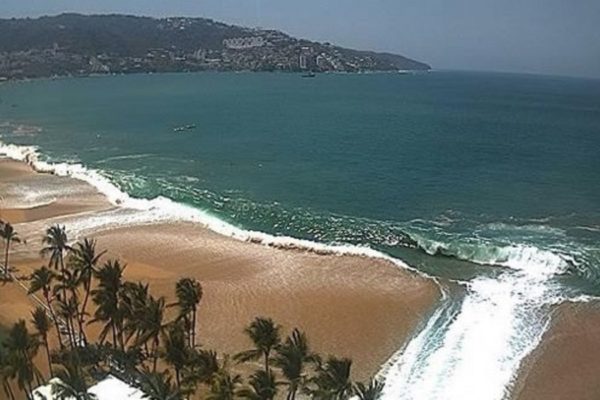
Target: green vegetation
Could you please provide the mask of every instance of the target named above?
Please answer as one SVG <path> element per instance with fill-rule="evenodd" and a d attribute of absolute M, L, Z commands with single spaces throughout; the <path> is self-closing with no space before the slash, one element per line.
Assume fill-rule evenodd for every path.
<path fill-rule="evenodd" d="M 3 273 L 6 278 L 9 274 L 9 258 L 11 245 L 14 243 L 20 243 L 21 240 L 16 232 L 10 223 L 6 222 L 6 223 L 2 222 L 0 225 L 0 237 L 3 239 L 5 248 L 4 256 L 4 268 Z"/>
<path fill-rule="evenodd" d="M 139 388 L 152 400 L 180 400 L 200 391 L 206 399 L 219 400 L 237 399 L 268 400 L 283 398 L 295 400 L 299 392 L 318 400 L 344 400 L 355 394 L 361 400 L 377 400 L 381 395 L 384 386 L 375 380 L 367 384 L 351 382 L 351 359 L 329 356 L 325 359 L 311 351 L 306 333 L 294 328 L 288 336 L 282 339 L 283 328 L 270 318 L 258 317 L 244 330 L 253 347 L 234 356 L 236 364 L 246 363 L 253 370 L 245 380 L 230 364 L 229 356 L 205 349 L 198 344 L 196 336 L 199 307 L 204 294 L 200 282 L 190 278 L 182 278 L 175 285 L 176 302 L 167 305 L 164 297 L 153 297 L 147 284 L 126 281 L 123 276 L 126 266 L 118 260 L 103 260 L 106 251 L 97 251 L 95 240 L 85 239 L 70 246 L 65 227 L 56 225 L 46 229 L 41 253 L 49 262 L 33 272 L 29 280 L 29 294 L 41 294 L 45 304 L 31 312 L 31 333 L 24 318 L 7 331 L 0 347 L 0 381 L 6 398 L 15 399 L 15 389 L 26 393 L 29 399 L 34 388 L 53 377 L 60 378 L 52 383 L 55 395 L 84 400 L 91 398 L 87 391 L 90 386 L 110 373 Z M 49 376 L 42 376 L 33 361 L 42 348 L 49 367 Z M 2 223 L 3 236 L 7 245 L 17 237 L 9 223 Z M 85 329 L 93 324 L 101 326 L 98 337 L 91 337 Z M 175 317 L 169 321 L 164 317 L 169 306 L 178 308 Z M 7 281 L 13 280 L 9 270 L 4 276 Z"/>
<path fill-rule="evenodd" d="M 346 49 L 342 47 L 295 38 L 278 31 L 247 28 L 225 24 L 202 18 L 154 18 L 118 15 L 93 15 L 63 14 L 49 17 L 16 19 L 0 19 L 0 80 L 60 76 L 83 76 L 94 74 L 164 72 L 182 72 L 212 70 L 225 71 L 328 71 L 347 72 L 370 71 L 429 70 L 429 65 L 398 55 Z M 242 46 L 231 45 L 230 39 L 250 43 Z"/>

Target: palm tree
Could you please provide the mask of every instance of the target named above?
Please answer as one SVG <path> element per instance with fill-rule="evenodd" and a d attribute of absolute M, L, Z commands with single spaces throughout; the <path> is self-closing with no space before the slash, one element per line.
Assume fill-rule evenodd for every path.
<path fill-rule="evenodd" d="M 159 354 L 158 350 L 160 342 L 160 336 L 165 333 L 166 327 L 164 322 L 165 300 L 163 296 L 157 299 L 149 295 L 144 314 L 144 318 L 142 319 L 140 328 L 141 332 L 138 338 L 137 346 L 151 341 L 151 353 L 153 356 L 153 372 L 156 372 L 158 358 Z"/>
<path fill-rule="evenodd" d="M 124 321 L 124 331 L 126 336 L 125 341 L 129 341 L 135 335 L 134 343 L 138 343 L 139 337 L 141 334 L 141 321 L 144 317 L 144 314 L 149 295 L 149 285 L 141 282 L 124 282 L 120 298 L 120 307 L 122 308 Z M 148 352 L 147 345 L 145 347 L 146 354 Z"/>
<path fill-rule="evenodd" d="M 177 319 L 182 319 L 185 321 L 188 328 L 188 338 L 191 347 L 195 347 L 196 326 L 197 314 L 197 308 L 202 298 L 203 292 L 201 284 L 197 281 L 190 278 L 181 278 L 176 285 L 176 294 L 178 301 L 176 304 L 180 307 L 180 313 Z"/>
<path fill-rule="evenodd" d="M 15 400 L 14 393 L 10 384 L 10 379 L 13 374 L 13 368 L 9 359 L 8 355 L 3 347 L 0 347 L 0 382 L 1 382 L 4 394 L 11 400 Z"/>
<path fill-rule="evenodd" d="M 45 308 L 40 306 L 35 309 L 32 313 L 32 321 L 31 321 L 37 332 L 37 336 L 41 339 L 41 343 L 46 350 L 47 359 L 49 367 L 50 376 L 54 376 L 52 365 L 49 345 L 48 340 L 48 334 L 50 330 L 52 323 L 48 318 L 47 313 Z"/>
<path fill-rule="evenodd" d="M 380 400 L 383 394 L 384 384 L 376 379 L 372 379 L 368 386 L 360 382 L 356 383 L 353 389 L 354 393 L 358 398 L 360 400 Z"/>
<path fill-rule="evenodd" d="M 83 341 L 87 344 L 87 338 L 83 328 L 85 315 L 87 315 L 87 306 L 89 297 L 91 292 L 92 278 L 97 269 L 97 265 L 100 259 L 107 251 L 103 251 L 97 254 L 96 251 L 96 241 L 85 238 L 82 242 L 77 242 L 72 251 L 72 261 L 74 266 L 78 272 L 79 281 L 82 283 L 85 294 L 83 302 L 78 317 L 78 321 L 80 328 Z"/>
<path fill-rule="evenodd" d="M 41 291 L 46 302 L 54 323 L 61 350 L 64 346 L 60 329 L 60 324 L 55 313 L 52 305 L 53 297 L 51 297 L 52 283 L 55 277 L 55 274 L 45 266 L 42 267 L 34 271 L 30 277 L 30 286 L 27 294 L 33 294 Z"/>
<path fill-rule="evenodd" d="M 149 400 L 181 400 L 183 397 L 179 389 L 172 384 L 171 376 L 165 371 L 160 373 L 156 372 L 152 372 L 145 370 L 141 376 L 141 388 L 145 395 Z"/>
<path fill-rule="evenodd" d="M 280 327 L 274 323 L 272 319 L 268 318 L 257 317 L 245 330 L 245 332 L 250 338 L 254 344 L 255 348 L 240 353 L 235 356 L 235 359 L 239 362 L 246 362 L 252 360 L 257 360 L 262 356 L 264 359 L 265 372 L 269 372 L 269 361 L 271 352 L 280 344 Z"/>
<path fill-rule="evenodd" d="M 240 375 L 232 375 L 224 368 L 215 375 L 212 381 L 209 394 L 206 396 L 206 400 L 234 400 L 239 386 L 241 383 L 241 379 Z"/>
<path fill-rule="evenodd" d="M 4 274 L 7 279 L 9 276 L 9 255 L 10 247 L 11 243 L 20 243 L 21 240 L 11 224 L 7 222 L 3 222 L 0 226 L 0 237 L 4 238 L 5 244 L 5 253 Z"/>
<path fill-rule="evenodd" d="M 68 310 L 68 313 L 63 313 L 61 317 L 69 319 L 65 319 L 71 340 L 71 344 L 74 345 L 81 342 L 80 334 L 76 332 L 76 325 L 80 333 L 84 329 L 79 318 L 79 301 L 78 290 L 80 283 L 79 273 L 77 270 L 70 268 L 65 268 L 64 273 L 58 276 L 58 282 L 53 289 L 58 299 L 59 297 L 58 303 L 63 312 L 64 311 Z M 69 297 L 60 298 L 60 293 L 70 293 Z"/>
<path fill-rule="evenodd" d="M 74 324 L 74 319 L 76 319 L 79 307 L 77 297 L 71 296 L 66 301 L 61 299 L 58 300 L 58 307 L 57 314 L 66 322 L 67 328 L 67 333 L 69 340 L 69 342 L 72 349 L 81 344 L 78 339 L 76 330 Z"/>
<path fill-rule="evenodd" d="M 45 235 L 42 240 L 43 245 L 45 245 L 40 252 L 43 257 L 49 254 L 50 256 L 49 263 L 49 267 L 54 266 L 55 269 L 59 269 L 63 277 L 65 273 L 64 256 L 66 251 L 70 251 L 72 249 L 68 244 L 68 239 L 65 228 L 64 226 L 54 225 L 47 229 Z M 63 294 L 65 298 L 67 297 L 66 288 Z"/>
<path fill-rule="evenodd" d="M 164 335 L 163 344 L 164 349 L 162 356 L 166 363 L 172 366 L 175 371 L 176 384 L 178 389 L 181 390 L 181 373 L 188 363 L 190 356 L 189 348 L 186 342 L 185 331 L 183 325 L 180 323 L 175 323 L 170 326 L 166 335 Z"/>
<path fill-rule="evenodd" d="M 348 398 L 352 390 L 352 386 L 350 380 L 350 373 L 352 361 L 346 358 L 337 359 L 336 357 L 330 356 L 325 364 L 317 367 L 317 374 L 312 380 L 316 387 L 315 389 L 309 389 L 309 392 L 313 398 L 318 399 L 344 400 Z"/>
<path fill-rule="evenodd" d="M 97 400 L 97 395 L 88 392 L 89 386 L 89 381 L 85 373 L 80 366 L 80 363 L 76 360 L 74 360 L 65 364 L 62 369 L 57 372 L 56 377 L 51 383 L 51 391 L 52 395 L 59 399 L 90 400 Z"/>
<path fill-rule="evenodd" d="M 316 356 L 310 352 L 305 334 L 297 329 L 293 329 L 292 333 L 277 349 L 277 353 L 272 361 L 276 367 L 280 368 L 283 375 L 287 381 L 288 389 L 287 400 L 294 400 L 297 392 L 304 378 L 304 369 L 305 363 L 316 361 Z"/>
<path fill-rule="evenodd" d="M 277 393 L 277 383 L 273 374 L 272 371 L 257 370 L 249 379 L 249 387 L 242 388 L 235 393 L 242 398 L 252 400 L 273 400 L 273 399 Z"/>
<path fill-rule="evenodd" d="M 204 350 L 190 349 L 190 352 L 188 365 L 187 378 L 201 383 L 210 384 L 212 380 L 221 369 L 216 352 L 211 350 Z"/>
<path fill-rule="evenodd" d="M 210 385 L 217 374 L 221 369 L 216 352 L 211 350 L 199 350 L 196 348 L 191 348 L 187 347 L 187 358 L 185 368 L 182 374 L 181 380 L 181 385 L 191 392 L 195 392 L 199 383 Z"/>
<path fill-rule="evenodd" d="M 96 277 L 98 280 L 98 287 L 92 291 L 92 297 L 94 302 L 97 306 L 93 319 L 90 323 L 100 321 L 105 323 L 104 327 L 100 333 L 99 339 L 102 344 L 109 332 L 112 332 L 113 345 L 116 349 L 119 345 L 122 351 L 124 349 L 123 334 L 123 311 L 119 301 L 123 286 L 122 277 L 125 266 L 121 266 L 119 261 L 108 260 L 96 273 Z"/>
<path fill-rule="evenodd" d="M 39 346 L 39 342 L 28 332 L 25 320 L 19 320 L 10 330 L 5 344 L 8 351 L 8 355 L 12 370 L 12 377 L 16 378 L 18 387 L 27 394 L 27 398 L 31 398 L 33 390 L 32 383 L 34 379 L 40 382 L 40 376 L 39 372 L 32 362 L 37 353 Z"/>

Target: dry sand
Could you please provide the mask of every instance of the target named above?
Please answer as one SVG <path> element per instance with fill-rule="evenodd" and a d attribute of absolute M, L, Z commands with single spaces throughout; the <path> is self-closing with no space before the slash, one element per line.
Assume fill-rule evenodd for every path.
<path fill-rule="evenodd" d="M 525 360 L 520 379 L 518 380 L 514 398 L 520 400 L 595 400 L 600 399 L 600 302 L 583 304 L 566 304 L 559 306 L 555 313 L 552 325 L 545 335 L 541 346 L 537 349 Z"/>
<path fill-rule="evenodd" d="M 250 344 L 242 333 L 243 327 L 256 316 L 270 316 L 283 326 L 286 333 L 296 326 L 305 330 L 314 349 L 323 353 L 351 357 L 354 361 L 354 378 L 364 379 L 378 372 L 383 363 L 399 349 L 435 305 L 439 297 L 438 288 L 433 282 L 385 261 L 355 256 L 321 255 L 303 251 L 278 249 L 228 238 L 191 223 L 164 223 L 155 225 L 132 226 L 93 232 L 89 235 L 99 239 L 99 247 L 111 250 L 108 256 L 121 258 L 127 262 L 126 279 L 150 282 L 152 293 L 173 299 L 174 284 L 181 277 L 195 277 L 202 282 L 204 294 L 199 313 L 198 337 L 205 347 L 231 354 L 248 348 Z M 11 221 L 28 243 L 16 246 L 12 264 L 18 267 L 20 275 L 25 275 L 42 262 L 38 255 L 43 228 L 55 223 L 68 223 L 95 210 L 112 209 L 111 205 L 88 184 L 73 179 L 35 173 L 22 163 L 2 159 L 0 163 L 0 190 L 4 203 L 2 218 Z M 0 324 L 9 325 L 19 318 L 28 318 L 34 303 L 14 283 L 0 288 Z M 51 187 L 67 191 L 70 195 L 29 207 L 20 199 L 28 193 L 22 188 Z"/>
<path fill-rule="evenodd" d="M 250 345 L 242 333 L 243 327 L 256 315 L 271 316 L 288 331 L 294 326 L 306 330 L 314 350 L 354 358 L 354 378 L 365 379 L 378 371 L 383 363 L 403 345 L 417 326 L 435 305 L 440 293 L 432 282 L 384 261 L 352 256 L 322 255 L 296 250 L 277 249 L 224 237 L 191 223 L 165 223 L 95 231 L 89 235 L 98 238 L 100 247 L 110 249 L 109 257 L 120 257 L 127 263 L 126 278 L 150 283 L 153 295 L 163 295 L 172 301 L 174 283 L 182 276 L 195 277 L 203 283 L 204 295 L 200 308 L 198 331 L 199 340 L 207 347 L 231 354 L 246 348 Z M 568 304 L 558 307 L 542 345 L 525 360 L 512 397 L 521 400 L 592 400 L 600 397 L 600 303 Z M 38 255 L 43 228 L 55 223 L 70 223 L 99 210 L 109 210 L 114 207 L 89 184 L 71 179 L 36 173 L 23 163 L 2 159 L 0 163 L 0 194 L 2 198 L 0 217 L 13 223 L 27 241 L 25 245 L 16 245 L 13 265 L 18 267 L 20 276 L 26 275 L 43 262 Z M 0 284 L 0 325 L 6 327 L 21 318 L 28 319 L 36 302 L 16 283 Z M 37 205 L 27 204 L 28 192 L 40 186 L 70 193 Z M 43 371 L 47 370 L 45 357 L 41 354 L 35 362 Z M 91 336 L 98 330 L 98 326 L 90 326 Z"/>

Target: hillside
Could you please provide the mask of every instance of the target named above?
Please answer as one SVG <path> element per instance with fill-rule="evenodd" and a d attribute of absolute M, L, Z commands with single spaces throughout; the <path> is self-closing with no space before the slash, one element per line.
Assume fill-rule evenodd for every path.
<path fill-rule="evenodd" d="M 430 66 L 399 55 L 347 49 L 326 43 L 320 43 L 294 38 L 280 31 L 253 29 L 230 25 L 203 18 L 155 18 L 119 15 L 95 15 L 63 14 L 56 16 L 31 19 L 0 19 L 0 78 L 7 79 L 50 76 L 83 75 L 98 73 L 169 72 L 208 70 L 305 71 L 325 72 L 330 71 L 348 72 L 367 71 L 428 70 Z"/>

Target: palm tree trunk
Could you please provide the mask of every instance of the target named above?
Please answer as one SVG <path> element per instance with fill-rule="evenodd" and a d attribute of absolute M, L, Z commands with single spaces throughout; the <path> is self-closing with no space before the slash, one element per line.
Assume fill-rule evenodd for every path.
<path fill-rule="evenodd" d="M 192 325 L 192 346 L 190 347 L 195 348 L 196 340 L 196 329 L 197 317 L 197 313 L 196 306 L 195 308 L 194 306 L 192 320 L 193 318 Z"/>
<path fill-rule="evenodd" d="M 33 389 L 32 385 L 30 381 L 27 381 L 26 384 L 26 398 L 29 400 L 34 400 L 32 396 L 33 396 Z"/>
<path fill-rule="evenodd" d="M 9 394 L 9 396 L 11 400 L 15 400 L 15 396 L 12 388 L 10 385 L 10 383 L 8 383 L 7 386 L 7 390 Z"/>
<path fill-rule="evenodd" d="M 61 273 L 64 283 L 65 273 L 65 269 L 63 257 L 62 252 L 61 253 L 59 257 L 59 258 L 61 269 Z M 63 288 L 63 294 L 64 298 L 63 301 L 67 302 L 67 289 L 64 285 Z"/>
<path fill-rule="evenodd" d="M 70 317 L 68 315 L 66 319 L 67 330 L 68 334 L 69 344 L 72 349 L 74 348 L 74 341 L 73 334 L 74 330 L 72 326 L 72 321 Z"/>
<path fill-rule="evenodd" d="M 87 342 L 87 337 L 83 328 L 85 315 L 86 313 L 87 303 L 89 298 L 91 286 L 92 285 L 88 282 L 85 289 L 86 291 L 81 311 L 79 315 L 79 324 L 83 341 L 87 346 L 88 340 Z"/>
<path fill-rule="evenodd" d="M 117 337 L 116 328 L 114 322 L 111 322 L 112 331 L 113 341 L 113 348 L 116 349 L 117 349 Z"/>
<path fill-rule="evenodd" d="M 42 381 L 40 375 L 41 374 L 35 374 L 36 386 L 37 387 L 41 386 L 42 385 Z"/>
<path fill-rule="evenodd" d="M 79 317 L 76 317 L 78 325 L 79 333 L 79 339 L 81 342 L 82 340 L 84 344 L 87 345 L 87 338 L 84 331 L 83 322 Z"/>
<path fill-rule="evenodd" d="M 4 392 L 8 395 L 10 400 L 15 400 L 14 392 L 13 391 L 10 382 L 7 378 L 3 378 L 3 379 L 2 383 Z"/>
<path fill-rule="evenodd" d="M 192 316 L 191 311 L 184 316 L 183 320 L 185 331 L 185 338 L 188 346 L 192 347 Z"/>
<path fill-rule="evenodd" d="M 47 335 L 44 335 L 44 346 L 46 350 L 46 353 L 48 361 L 50 378 L 51 378 L 54 376 L 53 372 L 51 356 L 49 347 Z"/>
<path fill-rule="evenodd" d="M 32 400 L 36 400 L 33 397 L 33 385 L 31 381 L 28 381 L 28 389 L 29 387 L 28 394 L 28 398 Z"/>
<path fill-rule="evenodd" d="M 44 296 L 48 306 L 52 318 L 54 323 L 58 339 L 61 351 L 63 348 L 64 350 L 64 345 L 62 339 L 62 335 L 60 331 L 60 326 L 59 321 L 54 311 L 50 301 L 49 292 L 46 290 L 44 290 Z"/>
<path fill-rule="evenodd" d="M 159 346 L 158 340 L 158 336 L 154 338 L 153 343 L 153 358 L 154 356 L 153 365 L 153 372 L 156 372 L 157 367 L 158 353 L 158 344 Z"/>
<path fill-rule="evenodd" d="M 73 338 L 73 347 L 78 346 L 79 338 L 78 340 L 79 334 L 77 331 L 77 327 L 75 324 L 76 320 L 78 322 L 77 314 L 73 319 L 73 314 L 70 313 L 74 311 L 72 310 L 68 310 L 70 311 L 69 316 L 69 321 L 71 324 L 71 329 L 72 333 L 71 334 Z M 76 295 L 75 290 L 71 290 L 71 295 L 73 299 L 77 299 L 77 293 Z M 75 313 L 76 315 L 78 310 L 77 306 L 77 303 L 75 303 Z"/>
<path fill-rule="evenodd" d="M 67 329 L 69 333 L 69 340 L 72 348 L 74 347 L 73 334 L 74 330 L 72 326 L 72 322 L 70 317 L 67 317 Z M 61 269 L 61 273 L 63 281 L 64 281 L 65 275 L 65 269 L 63 257 L 62 252 L 61 252 L 59 256 L 60 267 Z M 63 293 L 63 301 L 66 302 L 67 300 L 67 290 L 66 286 L 63 285 L 62 291 Z"/>
<path fill-rule="evenodd" d="M 77 342 L 76 344 L 79 345 L 83 339 L 83 343 L 87 344 L 84 333 L 84 330 L 81 319 L 79 317 L 77 309 L 75 310 L 76 314 L 74 318 L 75 322 L 76 321 L 77 325 L 78 332 L 75 332 L 76 326 L 75 328 L 75 323 L 74 321 L 73 324 L 74 337 L 76 338 Z"/>
<path fill-rule="evenodd" d="M 5 275 L 7 279 L 9 275 L 9 267 L 8 263 L 9 257 L 9 253 L 10 241 L 8 238 L 6 242 L 5 255 Z"/>
<path fill-rule="evenodd" d="M 26 393 L 27 399 L 31 399 L 33 400 L 33 391 L 32 382 L 28 380 L 25 381 L 27 387 L 26 389 Z M 33 365 L 27 353 L 23 352 L 22 355 L 23 355 L 29 369 L 30 368 L 33 372 Z M 35 375 L 35 373 L 32 374 Z"/>
<path fill-rule="evenodd" d="M 269 352 L 264 352 L 264 356 L 265 372 L 268 373 L 269 371 Z"/>
<path fill-rule="evenodd" d="M 176 375 L 176 379 L 177 389 L 181 389 L 180 372 L 179 368 L 177 368 L 175 369 Z"/>
<path fill-rule="evenodd" d="M 297 391 L 298 390 L 297 385 L 295 382 L 291 383 L 288 395 L 288 400 L 295 400 Z"/>
<path fill-rule="evenodd" d="M 125 342 L 123 329 L 122 324 L 121 322 L 120 324 L 118 333 L 120 345 L 121 351 L 125 351 Z"/>

